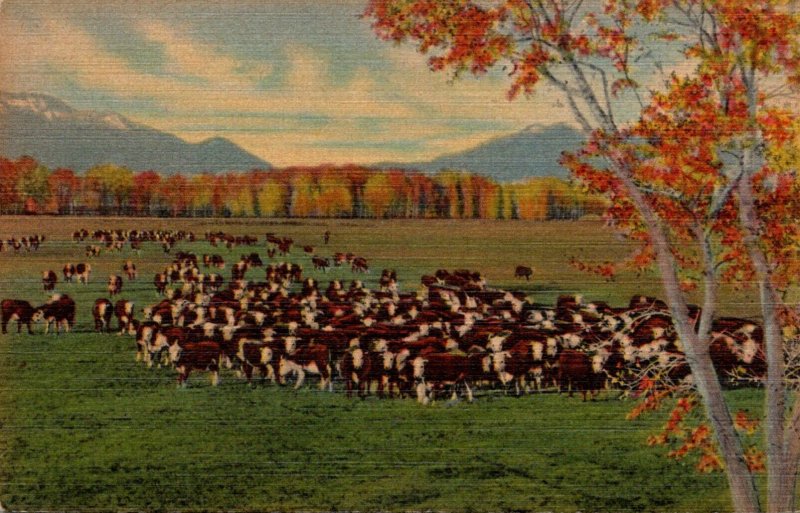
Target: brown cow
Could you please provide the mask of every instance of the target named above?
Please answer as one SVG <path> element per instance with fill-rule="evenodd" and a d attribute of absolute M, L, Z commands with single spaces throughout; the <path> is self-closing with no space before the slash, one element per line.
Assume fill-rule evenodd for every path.
<path fill-rule="evenodd" d="M 211 382 L 212 386 L 217 386 L 219 382 L 219 371 L 220 347 L 218 343 L 211 341 L 204 341 L 196 343 L 186 343 L 181 350 L 179 355 L 176 360 L 176 368 L 179 374 L 178 381 L 178 386 L 186 386 L 188 378 L 192 370 L 207 371 L 211 372 Z"/>
<path fill-rule="evenodd" d="M 69 263 L 64 266 L 62 270 L 65 282 L 72 282 L 74 276 L 76 272 L 76 267 L 72 264 Z"/>
<path fill-rule="evenodd" d="M 51 270 L 43 272 L 42 282 L 44 291 L 53 291 L 57 282 L 57 276 L 55 272 Z"/>
<path fill-rule="evenodd" d="M 110 323 L 113 312 L 111 301 L 105 298 L 98 298 L 95 302 L 92 311 L 93 317 L 94 319 L 95 331 L 110 331 Z"/>
<path fill-rule="evenodd" d="M 91 271 L 91 265 L 87 263 L 80 263 L 75 266 L 75 274 L 77 275 L 79 283 L 87 284 L 90 277 Z"/>
<path fill-rule="evenodd" d="M 108 291 L 111 297 L 120 293 L 123 285 L 123 281 L 121 276 L 116 275 L 110 275 L 108 285 Z"/>
<path fill-rule="evenodd" d="M 65 331 L 69 332 L 74 325 L 75 320 L 76 308 L 75 301 L 67 295 L 55 295 L 49 302 L 39 308 L 43 313 L 42 317 L 45 324 L 44 334 L 49 333 L 50 323 L 54 324 L 56 334 L 60 334 L 60 326 L 63 324 Z"/>
<path fill-rule="evenodd" d="M 316 345 L 299 347 L 294 351 L 281 356 L 279 363 L 279 374 L 281 378 L 285 378 L 290 373 L 297 375 L 296 383 L 294 388 L 298 389 L 302 386 L 306 372 L 320 375 L 320 390 L 324 390 L 327 384 L 330 391 L 332 391 L 331 368 L 329 362 L 330 353 L 328 347 L 317 343 Z"/>
<path fill-rule="evenodd" d="M 558 373 L 559 393 L 565 388 L 569 390 L 569 396 L 572 397 L 574 391 L 577 390 L 581 392 L 583 397 L 583 401 L 586 401 L 587 393 L 591 393 L 592 399 L 599 393 L 599 388 L 604 380 L 594 371 L 591 359 L 587 354 L 577 351 L 566 349 L 559 354 L 558 361 Z"/>
<path fill-rule="evenodd" d="M 472 402 L 473 398 L 472 390 L 468 381 L 473 372 L 473 366 L 469 356 L 447 353 L 435 353 L 416 357 L 412 363 L 414 381 L 416 385 L 417 399 L 421 404 L 429 404 L 433 396 L 433 392 L 442 389 L 446 386 L 452 386 L 452 400 L 456 400 L 459 384 L 464 386 L 468 400 Z"/>
<path fill-rule="evenodd" d="M 123 265 L 123 271 L 127 274 L 128 279 L 132 281 L 136 279 L 137 275 L 137 271 L 136 266 L 131 260 L 126 260 Z"/>
<path fill-rule="evenodd" d="M 515 274 L 515 278 L 525 278 L 529 282 L 533 274 L 533 269 L 530 267 L 520 265 L 516 267 Z"/>
<path fill-rule="evenodd" d="M 121 335 L 127 331 L 130 334 L 134 334 L 133 328 L 134 324 L 134 303 L 128 300 L 121 299 L 116 302 L 114 309 L 114 314 L 118 322 L 120 333 Z"/>
<path fill-rule="evenodd" d="M 33 334 L 32 327 L 32 322 L 37 322 L 43 318 L 43 311 L 40 309 L 34 309 L 29 302 L 21 300 L 7 299 L 0 302 L 0 311 L 2 323 L 2 333 L 7 334 L 7 326 L 10 321 L 17 321 L 18 329 L 19 334 L 21 331 L 21 325 L 26 324 L 29 334 Z"/>

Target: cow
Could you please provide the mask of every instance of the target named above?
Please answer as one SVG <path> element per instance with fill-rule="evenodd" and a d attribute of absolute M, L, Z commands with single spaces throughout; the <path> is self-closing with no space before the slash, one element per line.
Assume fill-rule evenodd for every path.
<path fill-rule="evenodd" d="M 95 257 L 100 255 L 101 249 L 99 246 L 95 245 L 88 245 L 90 246 L 86 246 L 86 248 L 85 253 L 87 257 Z"/>
<path fill-rule="evenodd" d="M 274 371 L 272 366 L 273 350 L 270 343 L 266 342 L 247 340 L 241 340 L 239 345 L 237 356 L 242 365 L 242 370 L 248 382 L 251 383 L 253 370 L 258 369 L 261 375 L 262 381 L 269 378 L 275 381 Z"/>
<path fill-rule="evenodd" d="M 126 260 L 123 264 L 122 268 L 125 273 L 130 281 L 136 280 L 137 275 L 137 269 L 135 264 L 130 260 Z"/>
<path fill-rule="evenodd" d="M 312 256 L 312 263 L 315 270 L 321 270 L 327 273 L 327 270 L 330 266 L 330 261 L 328 258 L 324 258 L 316 256 Z"/>
<path fill-rule="evenodd" d="M 520 265 L 516 267 L 515 274 L 515 278 L 525 278 L 529 282 L 533 274 L 533 269 L 530 267 Z"/>
<path fill-rule="evenodd" d="M 152 366 L 152 359 L 151 348 L 160 330 L 158 323 L 149 320 L 139 323 L 136 327 L 136 344 L 137 348 L 136 357 L 136 362 L 143 361 L 148 367 Z"/>
<path fill-rule="evenodd" d="M 43 272 L 42 282 L 43 286 L 43 290 L 47 292 L 53 291 L 57 282 L 57 276 L 55 272 L 51 270 Z"/>
<path fill-rule="evenodd" d="M 121 335 L 127 331 L 130 334 L 134 334 L 133 325 L 134 327 L 134 303 L 128 300 L 120 299 L 114 304 L 114 314 L 117 319 L 120 332 Z"/>
<path fill-rule="evenodd" d="M 111 301 L 105 298 L 97 298 L 93 306 L 92 312 L 94 320 L 95 331 L 110 331 L 110 322 L 113 314 L 113 310 Z"/>
<path fill-rule="evenodd" d="M 64 265 L 63 270 L 62 270 L 65 282 L 72 282 L 73 278 L 76 273 L 75 265 L 69 263 Z"/>
<path fill-rule="evenodd" d="M 21 333 L 21 328 L 24 323 L 27 327 L 29 334 L 33 334 L 32 327 L 32 323 L 40 321 L 43 317 L 43 311 L 40 309 L 35 309 L 28 301 L 9 299 L 0 302 L 0 314 L 2 322 L 2 333 L 6 335 L 8 322 L 17 321 L 18 333 Z"/>
<path fill-rule="evenodd" d="M 314 247 L 310 245 L 307 245 L 303 246 L 303 251 L 307 254 L 313 254 L 314 252 Z"/>
<path fill-rule="evenodd" d="M 355 385 L 358 390 L 358 395 L 362 396 L 364 388 L 365 375 L 369 372 L 368 366 L 369 362 L 365 357 L 365 352 L 357 347 L 355 347 L 345 353 L 339 363 L 339 372 L 345 384 L 347 397 L 351 397 Z"/>
<path fill-rule="evenodd" d="M 583 401 L 586 401 L 587 393 L 591 394 L 592 399 L 596 396 L 604 380 L 600 373 L 602 370 L 593 365 L 592 359 L 587 354 L 570 349 L 566 349 L 561 352 L 558 357 L 558 370 L 557 374 L 560 394 L 566 388 L 569 392 L 571 398 L 575 389 L 581 392 L 583 397 Z"/>
<path fill-rule="evenodd" d="M 44 334 L 49 333 L 50 324 L 54 324 L 56 334 L 60 334 L 60 327 L 63 325 L 66 332 L 70 331 L 74 325 L 76 312 L 76 308 L 75 301 L 67 295 L 55 295 L 50 301 L 38 308 L 42 311 L 42 316 L 45 326 Z"/>
<path fill-rule="evenodd" d="M 164 272 L 155 274 L 153 282 L 156 289 L 157 295 L 164 295 L 166 291 L 166 288 L 168 284 L 168 277 Z"/>
<path fill-rule="evenodd" d="M 211 372 L 211 382 L 212 386 L 217 386 L 219 382 L 219 373 L 220 347 L 218 343 L 208 340 L 195 343 L 186 343 L 180 351 L 175 362 L 176 369 L 179 373 L 178 380 L 178 386 L 186 386 L 188 378 L 192 370 L 207 371 Z"/>
<path fill-rule="evenodd" d="M 123 281 L 121 276 L 116 275 L 110 275 L 108 285 L 108 292 L 112 297 L 120 293 L 123 285 Z"/>
<path fill-rule="evenodd" d="M 435 391 L 440 390 L 447 386 L 452 386 L 452 400 L 457 400 L 459 384 L 464 386 L 468 400 L 472 402 L 473 398 L 472 390 L 469 383 L 469 378 L 472 373 L 472 365 L 469 357 L 462 355 L 446 353 L 433 353 L 422 356 L 418 356 L 412 362 L 413 376 L 418 402 L 424 405 L 429 404 L 434 395 Z"/>
<path fill-rule="evenodd" d="M 87 263 L 80 263 L 75 266 L 75 273 L 78 278 L 79 283 L 88 284 L 91 272 L 91 265 Z"/>
<path fill-rule="evenodd" d="M 329 230 L 326 230 L 323 235 L 323 240 L 325 245 L 327 245 L 329 243 L 331 234 Z"/>
<path fill-rule="evenodd" d="M 324 390 L 328 386 L 329 390 L 332 391 L 331 367 L 329 363 L 330 357 L 330 353 L 327 346 L 319 344 L 300 347 L 293 351 L 281 356 L 279 363 L 279 377 L 284 378 L 291 373 L 297 376 L 296 380 L 295 389 L 299 389 L 303 384 L 306 372 L 320 375 L 320 390 Z"/>
<path fill-rule="evenodd" d="M 362 257 L 355 257 L 352 261 L 351 267 L 351 271 L 354 272 L 369 273 L 369 269 L 368 264 L 366 259 Z"/>

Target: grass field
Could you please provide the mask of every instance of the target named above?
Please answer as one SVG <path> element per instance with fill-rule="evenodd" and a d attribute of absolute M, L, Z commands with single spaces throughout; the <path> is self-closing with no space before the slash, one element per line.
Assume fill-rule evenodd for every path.
<path fill-rule="evenodd" d="M 495 393 L 480 395 L 474 404 L 441 402 L 425 408 L 411 400 L 348 400 L 339 393 L 322 393 L 308 388 L 297 392 L 268 385 L 252 390 L 228 372 L 216 389 L 202 376 L 192 376 L 189 389 L 176 390 L 174 373 L 166 369 L 145 369 L 135 364 L 132 338 L 90 333 L 92 301 L 104 295 L 108 273 L 118 273 L 129 252 L 104 254 L 92 260 L 93 278 L 89 286 L 59 283 L 57 291 L 72 295 L 78 304 L 78 332 L 67 336 L 0 336 L 0 501 L 8 510 L 226 511 L 318 510 L 407 511 L 723 511 L 731 509 L 722 474 L 702 475 L 693 472 L 691 460 L 677 464 L 643 443 L 665 420 L 662 414 L 626 422 L 625 414 L 633 406 L 611 394 L 583 405 L 580 400 L 550 394 L 513 399 Z M 470 268 L 484 273 L 492 286 L 526 290 L 538 302 L 551 302 L 562 292 L 581 292 L 593 299 L 624 304 L 634 292 L 660 295 L 655 274 L 623 274 L 613 283 L 581 274 L 567 264 L 571 256 L 603 261 L 617 258 L 631 248 L 597 222 L 159 220 L 164 219 L 0 218 L 0 238 L 44 232 L 50 238 L 36 254 L 0 253 L 0 296 L 31 300 L 34 305 L 46 300 L 40 284 L 41 271 L 85 260 L 82 245 L 68 240 L 75 228 L 188 228 L 200 235 L 209 230 L 249 233 L 263 240 L 264 231 L 292 236 L 298 244 L 312 244 L 323 254 L 349 250 L 367 258 L 373 271 L 365 280 L 373 284 L 383 267 L 396 268 L 402 289 L 417 287 L 419 276 L 439 268 Z M 140 282 L 125 282 L 122 297 L 136 301 L 138 309 L 156 301 L 151 276 L 170 260 L 153 244 L 134 257 L 140 272 Z M 753 307 L 746 294 L 724 294 L 724 313 L 752 315 Z M 334 277 L 352 279 L 352 273 L 340 268 L 327 273 L 309 273 L 310 259 L 295 248 L 291 259 L 304 265 L 307 272 L 324 282 Z M 179 244 L 176 249 L 222 254 L 229 262 L 238 259 L 241 250 L 211 249 L 206 243 Z M 741 407 L 757 411 L 760 392 L 754 390 L 731 392 Z M 513 279 L 514 266 L 524 263 L 537 269 L 530 283 Z M 321 233 L 332 231 L 331 245 L 321 248 Z M 261 271 L 251 271 L 248 277 L 261 279 Z"/>

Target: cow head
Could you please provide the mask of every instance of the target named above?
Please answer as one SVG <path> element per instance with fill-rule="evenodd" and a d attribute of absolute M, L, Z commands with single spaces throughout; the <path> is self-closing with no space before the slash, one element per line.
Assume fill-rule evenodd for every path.
<path fill-rule="evenodd" d="M 424 372 L 426 360 L 422 357 L 416 357 L 412 362 L 413 376 L 416 381 L 422 381 L 424 378 Z"/>
<path fill-rule="evenodd" d="M 548 337 L 546 341 L 546 354 L 550 357 L 555 357 L 557 353 L 558 349 L 558 340 L 554 337 Z"/>
<path fill-rule="evenodd" d="M 392 369 L 394 365 L 396 356 L 393 352 L 385 351 L 383 353 L 383 368 L 386 372 Z"/>
<path fill-rule="evenodd" d="M 44 320 L 44 310 L 41 308 L 37 308 L 33 313 L 31 317 L 31 321 L 36 323 L 40 322 Z"/>
<path fill-rule="evenodd" d="M 297 347 L 297 338 L 293 336 L 284 337 L 284 349 L 286 353 L 291 354 L 295 352 Z"/>
<path fill-rule="evenodd" d="M 534 361 L 540 361 L 543 359 L 544 351 L 544 344 L 541 342 L 531 342 L 531 351 Z"/>
<path fill-rule="evenodd" d="M 364 351 L 359 348 L 354 348 L 351 353 L 353 365 L 353 369 L 362 369 L 364 362 Z"/>
<path fill-rule="evenodd" d="M 609 355 L 608 351 L 601 351 L 596 354 L 592 357 L 592 371 L 597 374 L 603 371 L 605 363 Z"/>
<path fill-rule="evenodd" d="M 758 347 L 755 341 L 751 338 L 747 337 L 741 346 L 741 350 L 740 357 L 743 362 L 747 364 L 751 364 L 757 353 Z"/>
<path fill-rule="evenodd" d="M 267 346 L 261 348 L 260 353 L 260 364 L 265 365 L 271 362 L 273 357 L 273 352 L 271 348 Z"/>

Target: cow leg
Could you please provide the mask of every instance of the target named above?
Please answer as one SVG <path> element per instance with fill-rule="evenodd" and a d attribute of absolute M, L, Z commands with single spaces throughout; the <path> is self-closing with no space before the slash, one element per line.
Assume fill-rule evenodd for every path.
<path fill-rule="evenodd" d="M 295 390 L 299 389 L 302 385 L 304 381 L 305 377 L 305 371 L 302 369 L 298 369 L 297 374 L 297 378 L 296 383 L 294 388 Z"/>
<path fill-rule="evenodd" d="M 472 390 L 467 381 L 464 381 L 464 385 L 466 392 L 467 398 L 469 403 L 473 402 L 474 397 L 473 394 Z"/>
<path fill-rule="evenodd" d="M 8 319 L 4 318 L 6 317 L 4 316 L 1 323 L 2 325 L 2 334 L 7 334 L 7 329 Z"/>
<path fill-rule="evenodd" d="M 219 370 L 218 368 L 214 368 L 211 372 L 211 385 L 215 387 L 218 386 L 219 382 Z"/>
<path fill-rule="evenodd" d="M 252 385 L 252 379 L 253 367 L 246 361 L 242 363 L 242 371 L 248 383 Z"/>

